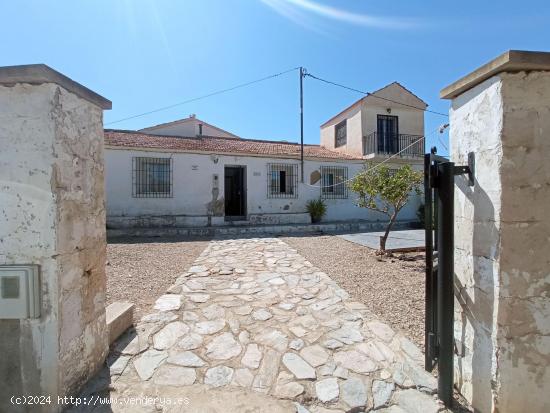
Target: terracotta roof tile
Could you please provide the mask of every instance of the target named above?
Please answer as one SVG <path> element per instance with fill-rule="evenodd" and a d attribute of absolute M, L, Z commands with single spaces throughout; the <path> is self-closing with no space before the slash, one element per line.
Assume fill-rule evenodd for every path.
<path fill-rule="evenodd" d="M 145 148 L 167 150 L 215 153 L 233 153 L 283 157 L 300 158 L 300 144 L 294 143 L 275 141 L 211 137 L 206 136 L 196 137 L 180 137 L 156 135 L 133 131 L 113 130 L 106 129 L 105 134 L 105 144 L 109 146 L 133 148 Z M 304 145 L 304 157 L 335 159 L 358 160 L 363 158 L 329 150 L 318 145 Z"/>

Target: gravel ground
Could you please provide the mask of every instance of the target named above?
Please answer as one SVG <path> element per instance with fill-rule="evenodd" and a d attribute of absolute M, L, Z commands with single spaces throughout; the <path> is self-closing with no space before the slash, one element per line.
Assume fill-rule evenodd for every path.
<path fill-rule="evenodd" d="M 134 319 L 138 320 L 149 311 L 157 298 L 164 293 L 175 281 L 178 276 L 189 268 L 197 257 L 208 244 L 209 239 L 165 239 L 161 241 L 157 238 L 150 239 L 144 238 L 134 238 L 126 239 L 118 238 L 114 240 L 109 240 L 107 248 L 107 304 L 117 301 L 129 301 L 135 304 L 134 313 Z"/>
<path fill-rule="evenodd" d="M 417 257 L 416 261 L 404 261 L 396 258 L 378 257 L 372 249 L 345 240 L 336 236 L 324 236 L 286 237 L 281 238 L 317 267 L 326 273 L 357 300 L 363 303 L 375 314 L 394 328 L 401 331 L 423 350 L 424 346 L 424 302 L 425 266 L 423 253 L 403 254 L 409 257 Z"/>

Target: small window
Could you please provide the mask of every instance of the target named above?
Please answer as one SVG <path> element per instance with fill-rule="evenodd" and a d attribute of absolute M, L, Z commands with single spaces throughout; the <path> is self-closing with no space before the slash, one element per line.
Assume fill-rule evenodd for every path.
<path fill-rule="evenodd" d="M 321 197 L 327 199 L 344 199 L 348 198 L 348 189 L 347 185 L 348 173 L 348 167 L 321 166 Z"/>
<path fill-rule="evenodd" d="M 298 180 L 298 165 L 292 164 L 268 164 L 268 179 L 267 186 L 268 198 L 297 198 Z"/>
<path fill-rule="evenodd" d="M 335 125 L 335 147 L 339 147 L 345 145 L 346 145 L 347 141 L 347 129 L 346 131 L 347 120 L 345 120 Z"/>
<path fill-rule="evenodd" d="M 142 198 L 168 198 L 172 197 L 172 158 L 167 158 L 133 157 L 133 197 Z"/>

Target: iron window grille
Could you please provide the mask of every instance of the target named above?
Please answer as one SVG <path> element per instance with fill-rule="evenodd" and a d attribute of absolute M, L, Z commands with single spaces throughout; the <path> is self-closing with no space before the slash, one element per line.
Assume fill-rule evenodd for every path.
<path fill-rule="evenodd" d="M 298 164 L 267 164 L 268 171 L 267 182 L 267 194 L 268 198 L 298 198 Z"/>
<path fill-rule="evenodd" d="M 339 147 L 347 144 L 347 120 L 344 120 L 336 125 L 335 126 L 335 147 Z"/>
<path fill-rule="evenodd" d="M 348 188 L 347 184 L 348 176 L 348 167 L 326 166 L 321 166 L 321 197 L 325 199 L 344 199 L 348 198 Z"/>
<path fill-rule="evenodd" d="M 173 167 L 172 158 L 133 157 L 132 163 L 133 197 L 140 198 L 171 198 L 173 195 Z"/>

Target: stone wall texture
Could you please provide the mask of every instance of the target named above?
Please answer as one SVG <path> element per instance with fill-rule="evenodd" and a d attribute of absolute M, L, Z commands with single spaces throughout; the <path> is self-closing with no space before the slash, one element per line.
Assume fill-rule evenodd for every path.
<path fill-rule="evenodd" d="M 0 336 L 0 353 L 10 355 L 0 361 L 0 381 L 8 385 L 0 387 L 0 411 L 19 411 L 9 403 L 9 395 L 72 395 L 101 365 L 108 350 L 105 316 L 105 226 L 102 109 L 53 83 L 0 85 L 0 189 L 2 201 L 0 207 L 0 261 L 4 264 L 39 264 L 41 268 L 41 317 L 37 319 L 0 320 L 0 329 L 9 328 L 12 334 Z M 44 411 L 56 411 L 57 406 L 43 406 Z"/>
<path fill-rule="evenodd" d="M 550 202 L 550 72 L 500 73 L 453 99 L 451 113 L 451 158 L 459 165 L 467 164 L 468 152 L 475 152 L 475 187 L 467 187 L 466 178 L 458 177 L 455 199 L 455 265 L 457 302 L 455 306 L 455 338 L 458 342 L 455 381 L 460 390 L 479 412 L 550 412 L 550 371 L 550 253 L 550 216 L 546 211 Z"/>

